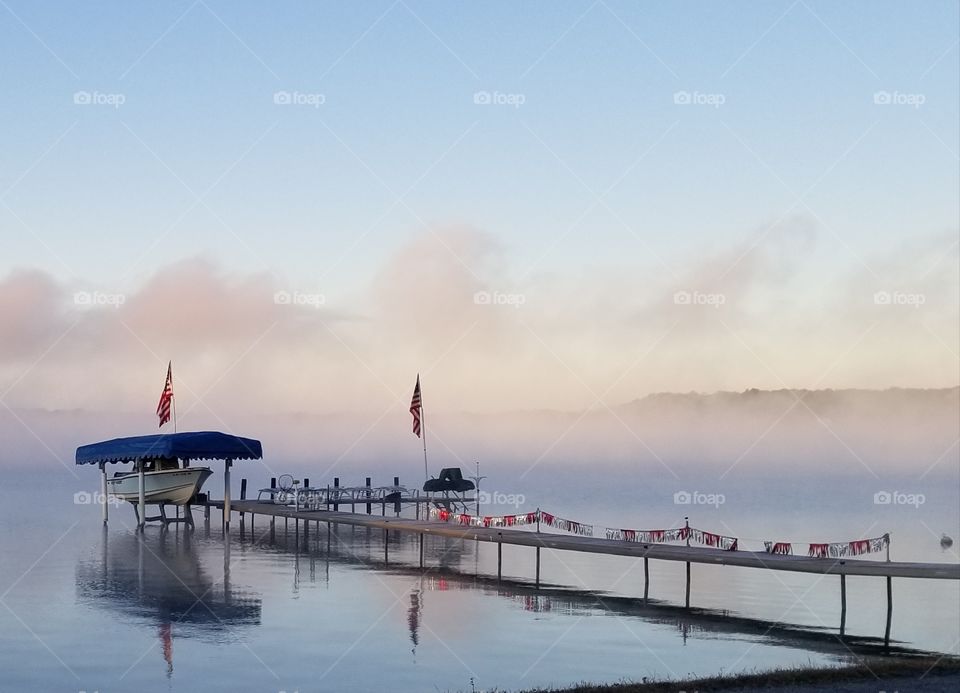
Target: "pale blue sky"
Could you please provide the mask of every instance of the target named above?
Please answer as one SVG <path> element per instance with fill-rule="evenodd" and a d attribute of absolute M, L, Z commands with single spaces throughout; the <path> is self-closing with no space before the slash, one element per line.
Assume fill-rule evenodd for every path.
<path fill-rule="evenodd" d="M 1 0 L 0 5 L 0 123 L 0 276 L 13 267 L 39 267 L 63 279 L 96 280 L 121 288 L 175 260 L 205 254 L 238 271 L 270 270 L 299 285 L 318 284 L 331 294 L 364 284 L 390 254 L 429 224 L 469 224 L 500 238 L 511 274 L 576 271 L 585 264 L 664 272 L 661 261 L 679 271 L 701 248 L 733 246 L 789 211 L 827 226 L 816 251 L 825 263 L 856 267 L 858 256 L 893 248 L 912 237 L 956 231 L 958 203 L 958 3 L 798 2 L 705 3 L 555 2 L 452 3 L 448 2 L 284 3 L 241 2 L 89 3 Z M 278 90 L 324 94 L 321 107 L 274 104 Z M 78 90 L 123 95 L 123 106 L 74 104 Z M 522 106 L 475 104 L 477 91 L 523 95 Z M 722 106 L 674 104 L 677 91 L 723 96 Z M 873 103 L 876 91 L 922 96 L 922 106 Z M 569 229 L 614 182 L 617 186 L 568 233 Z M 413 185 L 402 205 L 387 208 Z"/>

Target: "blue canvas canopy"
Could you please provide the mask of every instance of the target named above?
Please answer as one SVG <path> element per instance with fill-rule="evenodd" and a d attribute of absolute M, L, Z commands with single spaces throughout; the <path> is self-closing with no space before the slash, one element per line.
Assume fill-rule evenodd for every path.
<path fill-rule="evenodd" d="M 77 447 L 76 456 L 76 465 L 91 464 L 129 462 L 147 459 L 172 458 L 238 460 L 262 458 L 262 447 L 260 441 L 218 432 L 184 432 L 120 438 Z"/>

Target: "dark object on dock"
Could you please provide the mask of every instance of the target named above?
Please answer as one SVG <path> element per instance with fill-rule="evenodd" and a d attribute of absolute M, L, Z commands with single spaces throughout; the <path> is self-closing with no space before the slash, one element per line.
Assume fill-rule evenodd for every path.
<path fill-rule="evenodd" d="M 454 492 L 461 493 L 475 489 L 475 484 L 471 481 L 463 478 L 460 468 L 443 468 L 438 478 L 427 480 L 423 486 L 423 491 L 428 492 Z"/>

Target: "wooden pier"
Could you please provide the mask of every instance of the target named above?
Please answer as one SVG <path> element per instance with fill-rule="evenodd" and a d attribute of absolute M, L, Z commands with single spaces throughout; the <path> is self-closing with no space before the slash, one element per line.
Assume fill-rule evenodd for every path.
<path fill-rule="evenodd" d="M 827 558 L 823 559 L 749 551 L 729 551 L 710 548 L 638 543 L 583 536 L 540 532 L 524 529 L 468 527 L 440 522 L 332 511 L 307 511 L 265 502 L 244 500 L 231 502 L 231 511 L 313 522 L 350 525 L 393 531 L 557 550 L 673 561 L 820 574 L 885 577 L 960 580 L 960 564 L 883 561 L 844 558 L 840 559 Z M 210 500 L 209 506 L 222 509 L 224 501 Z"/>
<path fill-rule="evenodd" d="M 295 521 L 297 528 L 302 521 L 306 532 L 310 523 L 333 525 L 349 525 L 381 530 L 388 536 L 391 531 L 419 534 L 419 567 L 424 568 L 423 536 L 430 535 L 469 541 L 479 541 L 497 544 L 497 578 L 502 577 L 502 548 L 504 544 L 533 547 L 535 551 L 535 585 L 539 588 L 541 549 L 639 558 L 644 559 L 644 600 L 649 596 L 649 560 L 684 562 L 686 567 L 685 607 L 690 608 L 692 563 L 839 576 L 841 584 L 840 636 L 844 636 L 846 628 L 846 576 L 882 577 L 886 578 L 887 606 L 884 645 L 889 646 L 893 607 L 892 578 L 960 580 L 960 564 L 883 561 L 843 558 L 815 558 L 759 552 L 632 542 L 575 535 L 549 533 L 524 529 L 462 526 L 433 521 L 328 510 L 304 510 L 262 501 L 243 500 L 227 502 L 226 510 L 224 501 L 208 500 L 204 507 L 208 518 L 210 508 L 222 509 L 224 530 L 229 533 L 229 513 L 250 514 L 250 527 L 254 531 L 255 515 L 268 516 L 272 524 L 277 517 Z"/>

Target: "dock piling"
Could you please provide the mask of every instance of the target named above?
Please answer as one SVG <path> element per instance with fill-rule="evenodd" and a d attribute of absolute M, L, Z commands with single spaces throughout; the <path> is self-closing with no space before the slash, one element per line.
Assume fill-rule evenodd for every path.
<path fill-rule="evenodd" d="M 540 582 L 540 570 L 541 564 L 540 560 L 541 554 L 541 547 L 537 545 L 536 550 L 536 562 L 535 583 L 535 587 L 539 590 Z"/>
<path fill-rule="evenodd" d="M 502 579 L 502 542 L 497 541 L 497 577 L 498 581 Z M 498 535 L 502 536 L 499 532 Z"/>
<path fill-rule="evenodd" d="M 887 600 L 887 607 L 886 622 L 884 640 L 885 649 L 889 647 L 891 627 L 893 603 L 892 598 L 892 576 L 886 576 Z"/>
<path fill-rule="evenodd" d="M 419 566 L 422 570 L 424 566 L 424 536 L 421 532 L 419 535 L 418 533 L 419 541 Z"/>
<path fill-rule="evenodd" d="M 366 496 L 367 500 L 366 507 L 366 514 L 371 516 L 372 512 L 372 505 L 370 501 L 371 493 L 371 477 L 365 477 Z"/>
<path fill-rule="evenodd" d="M 339 477 L 335 477 L 333 487 L 334 485 L 334 496 L 337 501 L 339 499 L 339 495 L 338 490 L 340 485 L 340 481 Z M 335 501 L 333 505 L 334 512 L 339 509 L 339 504 Z"/>
<path fill-rule="evenodd" d="M 840 632 L 841 639 L 845 634 L 845 627 L 847 606 L 846 593 L 846 575 L 841 572 L 840 579 L 841 601 Z"/>
<path fill-rule="evenodd" d="M 240 495 L 240 500 L 246 500 L 247 478 L 241 478 Z M 244 513 L 242 510 L 239 514 L 240 518 L 241 526 L 243 526 L 244 518 Z"/>
<path fill-rule="evenodd" d="M 648 600 L 649 590 L 649 558 L 645 556 L 643 560 L 644 562 L 644 603 L 646 604 Z"/>
<path fill-rule="evenodd" d="M 689 609 L 690 605 L 691 572 L 691 563 L 686 561 L 686 578 L 685 601 L 685 608 Z"/>

